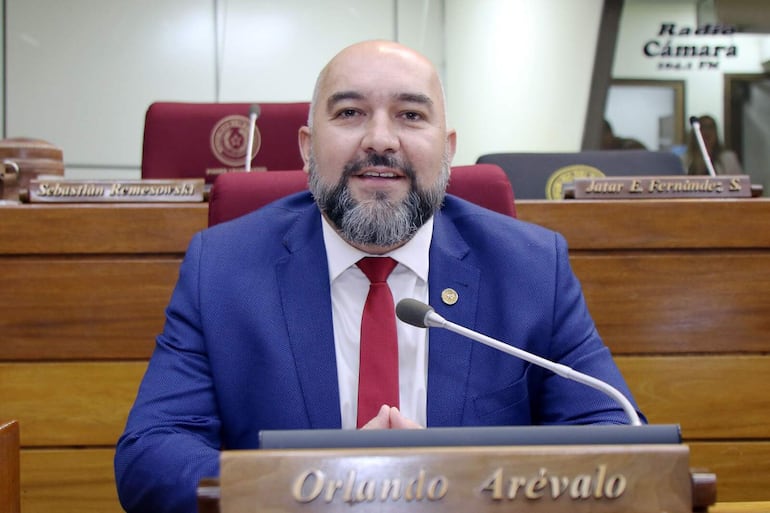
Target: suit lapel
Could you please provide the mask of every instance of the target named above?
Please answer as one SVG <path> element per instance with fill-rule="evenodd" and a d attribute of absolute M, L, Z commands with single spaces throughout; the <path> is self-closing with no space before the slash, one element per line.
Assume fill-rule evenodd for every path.
<path fill-rule="evenodd" d="M 429 286 L 430 304 L 441 315 L 451 322 L 472 328 L 475 323 L 479 290 L 480 270 L 476 265 L 468 263 L 465 258 L 471 250 L 447 216 L 439 212 L 435 218 L 430 254 Z M 427 412 L 428 426 L 461 426 L 466 398 L 466 383 L 470 369 L 471 341 L 440 328 L 431 328 L 429 335 L 428 395 Z M 457 294 L 457 300 L 455 304 L 445 295 L 451 290 Z"/>
<path fill-rule="evenodd" d="M 341 420 L 331 307 L 330 290 L 327 260 L 318 210 L 314 205 L 299 216 L 298 220 L 286 234 L 283 241 L 290 254 L 278 263 L 276 268 L 280 295 L 297 372 L 304 397 L 310 428 L 340 428 Z"/>

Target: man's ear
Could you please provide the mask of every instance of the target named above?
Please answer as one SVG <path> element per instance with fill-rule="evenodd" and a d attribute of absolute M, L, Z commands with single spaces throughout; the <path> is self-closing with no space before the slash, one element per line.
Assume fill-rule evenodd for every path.
<path fill-rule="evenodd" d="M 306 126 L 303 126 L 299 129 L 298 136 L 299 147 L 304 164 L 303 169 L 306 173 L 309 172 L 309 157 L 310 159 L 312 141 L 310 128 Z"/>
<path fill-rule="evenodd" d="M 452 161 L 456 152 L 456 148 L 457 136 L 455 129 L 450 129 L 447 133 L 446 142 L 447 154 L 448 162 L 450 165 Z"/>

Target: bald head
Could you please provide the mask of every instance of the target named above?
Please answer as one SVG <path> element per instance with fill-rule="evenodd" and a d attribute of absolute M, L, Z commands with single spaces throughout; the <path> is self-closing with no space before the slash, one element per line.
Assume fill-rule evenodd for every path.
<path fill-rule="evenodd" d="M 397 73 L 416 73 L 426 81 L 435 92 L 430 100 L 436 104 L 436 108 L 440 110 L 444 125 L 446 125 L 446 114 L 444 90 L 439 76 L 433 64 L 423 55 L 410 48 L 396 42 L 385 40 L 372 40 L 354 44 L 343 49 L 331 59 L 318 75 L 313 94 L 308 121 L 308 126 L 312 128 L 314 121 L 313 117 L 323 99 L 321 93 L 338 74 L 350 73 L 352 69 L 361 74 L 368 73 L 368 69 L 377 67 L 385 63 L 389 63 Z"/>

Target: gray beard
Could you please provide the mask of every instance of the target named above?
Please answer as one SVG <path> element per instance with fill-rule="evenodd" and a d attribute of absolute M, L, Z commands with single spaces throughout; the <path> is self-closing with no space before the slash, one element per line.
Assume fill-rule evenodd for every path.
<path fill-rule="evenodd" d="M 402 244 L 412 238 L 416 231 L 441 207 L 449 177 L 449 167 L 446 161 L 442 166 L 442 171 L 434 184 L 427 189 L 421 189 L 417 186 L 414 171 L 408 163 L 401 163 L 391 157 L 373 155 L 365 161 L 357 161 L 347 165 L 337 184 L 329 185 L 322 182 L 317 171 L 315 160 L 311 154 L 309 161 L 309 187 L 319 208 L 347 242 L 356 245 L 366 245 L 386 248 Z M 348 187 L 349 177 L 365 166 L 376 166 L 384 165 L 402 170 L 411 182 L 410 190 L 404 199 L 393 202 L 383 193 L 359 202 L 353 198 Z"/>

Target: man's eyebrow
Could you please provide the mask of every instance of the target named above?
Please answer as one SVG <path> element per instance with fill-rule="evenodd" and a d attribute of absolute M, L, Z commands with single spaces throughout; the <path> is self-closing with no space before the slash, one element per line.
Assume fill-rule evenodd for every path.
<path fill-rule="evenodd" d="M 349 100 L 361 100 L 364 98 L 362 94 L 358 92 L 354 91 L 343 91 L 332 94 L 327 101 L 327 110 L 332 110 L 334 106 L 338 103 L 342 101 Z"/>
<path fill-rule="evenodd" d="M 397 101 L 424 105 L 432 108 L 434 104 L 433 100 L 428 95 L 419 93 L 399 93 L 394 95 L 394 97 Z M 364 95 L 359 92 L 353 91 L 342 91 L 332 94 L 327 100 L 327 109 L 332 110 L 337 103 L 347 100 L 364 100 Z"/>
<path fill-rule="evenodd" d="M 423 104 L 429 107 L 432 107 L 434 103 L 432 99 L 428 95 L 417 93 L 402 93 L 395 96 L 400 101 L 411 103 Z"/>

